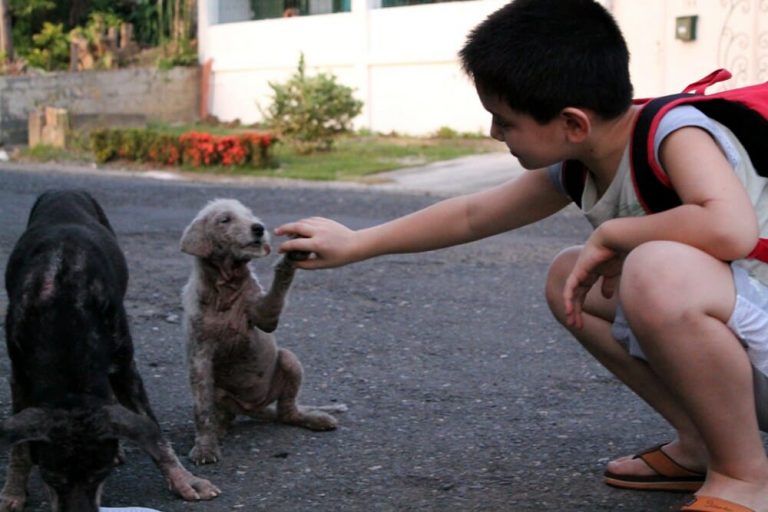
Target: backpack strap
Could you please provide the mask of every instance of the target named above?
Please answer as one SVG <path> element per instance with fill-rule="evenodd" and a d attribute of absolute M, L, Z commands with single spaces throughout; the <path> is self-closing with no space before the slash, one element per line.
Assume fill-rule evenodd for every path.
<path fill-rule="evenodd" d="M 669 178 L 657 160 L 654 145 L 656 132 L 661 119 L 668 110 L 690 98 L 690 93 L 680 93 L 650 100 L 643 107 L 637 117 L 632 133 L 632 139 L 630 145 L 631 178 L 640 204 L 647 214 L 655 213 L 676 207 L 683 204 L 672 188 Z"/>
<path fill-rule="evenodd" d="M 713 84 L 731 78 L 731 73 L 724 69 L 719 69 L 686 87 L 682 93 L 658 98 L 652 100 L 642 99 L 635 100 L 634 103 L 644 105 L 636 122 L 630 147 L 632 178 L 637 196 L 646 213 L 654 213 L 680 205 L 681 201 L 671 188 L 668 178 L 655 158 L 654 143 L 654 135 L 663 114 L 675 105 L 686 102 L 695 97 L 702 97 L 707 87 Z M 561 178 L 564 189 L 570 198 L 580 207 L 587 172 L 583 163 L 573 160 L 569 160 L 562 163 Z"/>

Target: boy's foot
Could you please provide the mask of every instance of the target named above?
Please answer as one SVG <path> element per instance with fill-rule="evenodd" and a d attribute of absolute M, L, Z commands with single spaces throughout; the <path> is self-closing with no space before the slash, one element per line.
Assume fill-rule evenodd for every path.
<path fill-rule="evenodd" d="M 667 445 L 663 444 L 655 446 L 636 455 L 622 458 L 610 463 L 604 475 L 604 480 L 606 484 L 617 487 L 636 490 L 682 492 L 694 492 L 700 488 L 704 482 L 707 474 L 684 466 L 672 459 L 662 448 Z"/>

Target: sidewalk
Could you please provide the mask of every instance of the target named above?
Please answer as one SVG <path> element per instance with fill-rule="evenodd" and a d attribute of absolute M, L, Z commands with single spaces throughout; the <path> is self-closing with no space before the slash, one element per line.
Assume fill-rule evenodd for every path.
<path fill-rule="evenodd" d="M 469 156 L 447 161 L 435 162 L 424 166 L 404 169 L 376 174 L 377 183 L 370 185 L 371 188 L 383 190 L 406 190 L 433 193 L 437 195 L 456 195 L 486 189 L 518 176 L 525 171 L 514 157 L 505 152 Z"/>

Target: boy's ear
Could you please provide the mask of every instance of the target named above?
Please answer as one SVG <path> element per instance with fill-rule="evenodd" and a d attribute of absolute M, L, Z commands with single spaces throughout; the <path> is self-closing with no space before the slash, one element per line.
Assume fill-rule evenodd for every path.
<path fill-rule="evenodd" d="M 582 109 L 571 107 L 567 107 L 561 111 L 560 115 L 564 125 L 565 135 L 569 142 L 574 143 L 579 143 L 584 141 L 591 131 L 592 127 L 591 119 L 587 112 Z"/>

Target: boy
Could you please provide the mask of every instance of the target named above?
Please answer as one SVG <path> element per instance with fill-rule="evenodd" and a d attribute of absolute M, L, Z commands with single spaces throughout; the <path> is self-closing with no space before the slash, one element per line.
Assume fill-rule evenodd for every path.
<path fill-rule="evenodd" d="M 282 243 L 280 251 L 310 251 L 314 256 L 296 266 L 307 269 L 334 267 L 386 254 L 427 251 L 473 241 L 532 223 L 559 211 L 571 201 L 562 188 L 562 161 L 577 160 L 588 170 L 580 207 L 596 229 L 583 246 L 564 250 L 551 264 L 545 294 L 553 314 L 595 358 L 659 412 L 677 432 L 676 440 L 638 455 L 609 462 L 605 482 L 622 488 L 656 490 L 700 490 L 684 511 L 768 511 L 768 459 L 759 432 L 768 426 L 768 264 L 746 258 L 756 246 L 760 232 L 768 232 L 768 199 L 762 195 L 766 180 L 757 175 L 741 145 L 728 130 L 690 106 L 676 107 L 664 117 L 655 144 L 661 163 L 683 205 L 660 213 L 644 216 L 629 177 L 628 146 L 639 107 L 633 106 L 626 44 L 611 15 L 593 0 L 515 0 L 474 28 L 460 54 L 465 71 L 473 79 L 482 105 L 492 116 L 491 137 L 503 142 L 529 172 L 490 190 L 446 200 L 393 221 L 355 232 L 329 219 L 312 218 L 282 225 L 275 233 L 300 237 Z"/>

